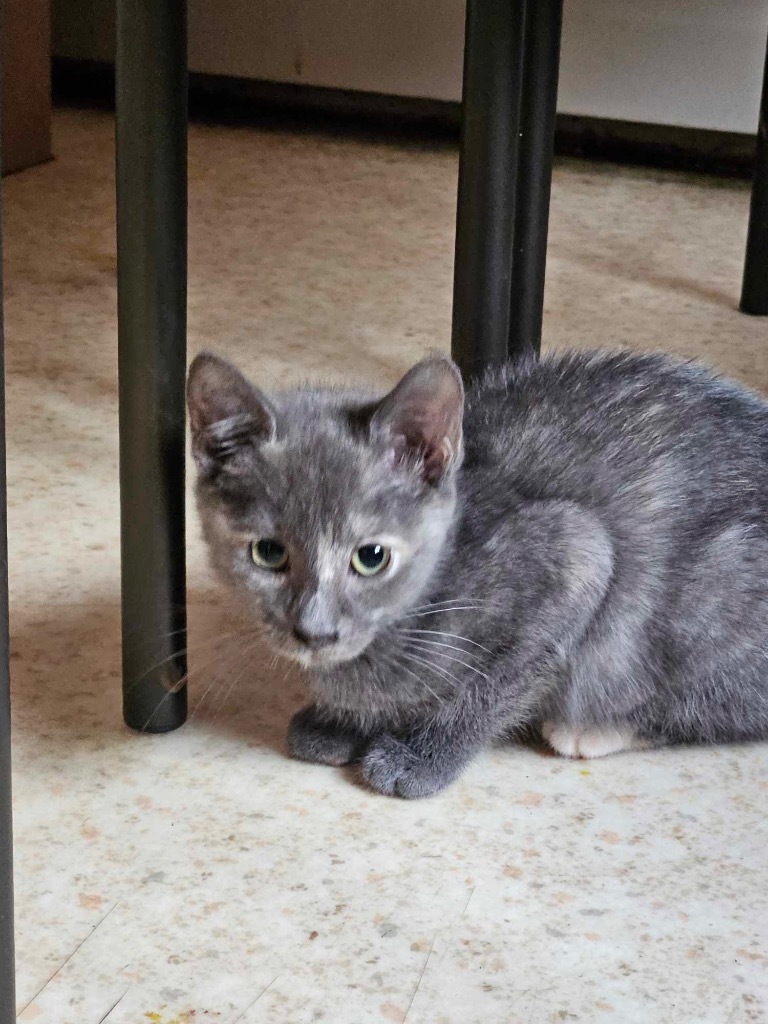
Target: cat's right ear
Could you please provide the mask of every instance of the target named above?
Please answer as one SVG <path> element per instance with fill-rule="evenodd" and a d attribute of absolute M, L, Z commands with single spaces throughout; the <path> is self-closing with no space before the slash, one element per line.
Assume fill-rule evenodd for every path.
<path fill-rule="evenodd" d="M 247 468 L 248 456 L 257 444 L 274 439 L 276 431 L 275 412 L 268 399 L 229 362 L 209 352 L 203 352 L 196 356 L 189 369 L 187 385 L 187 399 L 192 439 L 192 453 L 202 475 L 213 476 L 222 471 L 231 474 L 240 474 Z"/>

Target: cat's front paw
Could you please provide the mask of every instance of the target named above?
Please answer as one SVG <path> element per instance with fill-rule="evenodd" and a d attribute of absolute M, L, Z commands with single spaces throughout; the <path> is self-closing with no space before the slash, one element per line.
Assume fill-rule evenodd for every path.
<path fill-rule="evenodd" d="M 359 758 L 365 744 L 365 738 L 359 733 L 331 721 L 322 715 L 315 706 L 311 705 L 303 709 L 292 717 L 288 732 L 288 746 L 291 756 L 297 759 L 312 763 L 336 766 L 346 765 Z"/>
<path fill-rule="evenodd" d="M 413 744 L 388 735 L 382 735 L 373 741 L 362 759 L 361 772 L 364 781 L 375 790 L 386 795 L 415 799 L 431 796 L 442 790 L 456 778 L 459 772 L 459 766 L 435 757 L 424 757 Z"/>

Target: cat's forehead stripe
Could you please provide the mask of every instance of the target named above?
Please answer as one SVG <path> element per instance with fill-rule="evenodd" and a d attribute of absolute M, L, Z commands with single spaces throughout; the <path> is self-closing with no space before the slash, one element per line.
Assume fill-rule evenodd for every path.
<path fill-rule="evenodd" d="M 341 553 L 339 544 L 334 541 L 330 531 L 326 531 L 319 538 L 315 555 L 315 565 L 319 586 L 332 583 L 337 573 Z"/>

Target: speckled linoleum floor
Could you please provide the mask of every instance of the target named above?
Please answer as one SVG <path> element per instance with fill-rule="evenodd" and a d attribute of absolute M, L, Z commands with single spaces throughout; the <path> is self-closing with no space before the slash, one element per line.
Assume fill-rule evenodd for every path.
<path fill-rule="evenodd" d="M 269 658 L 220 637 L 232 630 L 232 613 L 208 579 L 194 518 L 189 527 L 192 722 L 182 731 L 162 737 L 135 736 L 121 726 L 119 682 L 119 589 L 112 122 L 103 114 L 61 111 L 56 117 L 56 161 L 5 181 L 9 440 L 19 1019 L 40 1024 L 305 1024 L 519 1024 L 673 1024 L 731 1024 L 765 1020 L 768 1013 L 768 746 L 636 753 L 590 763 L 562 761 L 532 749 L 498 747 L 482 756 L 457 786 L 435 800 L 410 804 L 370 795 L 343 772 L 290 762 L 283 751 L 284 724 L 302 698 L 298 681 L 269 674 Z M 191 131 L 190 350 L 216 346 L 267 384 L 316 375 L 390 382 L 426 349 L 448 345 L 457 152 L 451 147 L 294 132 L 197 126 Z M 547 345 L 632 345 L 700 356 L 768 391 L 768 323 L 736 313 L 748 198 L 746 184 L 565 161 L 555 174 L 545 332 Z"/>

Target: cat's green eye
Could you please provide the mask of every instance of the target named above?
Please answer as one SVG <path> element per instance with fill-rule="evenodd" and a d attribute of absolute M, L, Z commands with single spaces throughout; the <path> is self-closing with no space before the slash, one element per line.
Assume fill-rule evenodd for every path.
<path fill-rule="evenodd" d="M 351 561 L 351 568 L 359 575 L 365 577 L 375 576 L 387 568 L 391 560 L 391 549 L 379 544 L 368 544 L 360 547 L 354 552 Z"/>
<path fill-rule="evenodd" d="M 250 552 L 253 562 L 261 568 L 275 572 L 284 570 L 288 563 L 288 553 L 286 547 L 277 540 L 265 538 L 250 542 Z"/>

